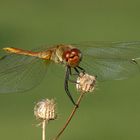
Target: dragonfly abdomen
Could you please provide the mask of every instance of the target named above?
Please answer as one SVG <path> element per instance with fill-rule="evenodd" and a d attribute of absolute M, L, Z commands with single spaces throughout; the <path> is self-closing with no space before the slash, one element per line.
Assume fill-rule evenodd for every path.
<path fill-rule="evenodd" d="M 21 55 L 32 56 L 44 59 L 49 60 L 51 57 L 52 52 L 50 50 L 46 51 L 41 51 L 43 52 L 39 51 L 41 52 L 35 52 L 27 50 L 23 50 L 18 48 L 8 47 L 4 48 L 3 49 L 3 50 L 9 53 L 17 54 Z"/>

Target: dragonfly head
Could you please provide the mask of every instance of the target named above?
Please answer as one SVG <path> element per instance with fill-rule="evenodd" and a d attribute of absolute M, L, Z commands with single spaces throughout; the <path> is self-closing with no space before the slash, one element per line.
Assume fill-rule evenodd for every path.
<path fill-rule="evenodd" d="M 76 48 L 72 48 L 72 49 L 64 51 L 63 56 L 64 61 L 65 59 L 66 64 L 70 66 L 70 67 L 74 67 L 78 66 L 82 58 L 82 54 L 81 54 L 80 50 L 79 50 Z"/>

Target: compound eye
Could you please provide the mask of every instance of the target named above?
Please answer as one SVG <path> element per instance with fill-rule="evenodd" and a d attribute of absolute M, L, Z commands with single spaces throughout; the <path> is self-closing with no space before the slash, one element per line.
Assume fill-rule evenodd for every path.
<path fill-rule="evenodd" d="M 68 61 L 70 57 L 71 51 L 66 51 L 65 53 L 64 51 L 63 58 L 67 61 Z"/>
<path fill-rule="evenodd" d="M 77 49 L 76 48 L 69 50 L 65 51 L 63 55 L 63 59 L 66 61 L 67 65 L 71 66 L 69 67 L 74 67 L 78 66 L 79 62 L 80 64 L 81 58 L 81 52 Z"/>
<path fill-rule="evenodd" d="M 77 49 L 75 48 L 71 50 L 71 53 L 74 55 L 79 55 L 80 51 Z"/>

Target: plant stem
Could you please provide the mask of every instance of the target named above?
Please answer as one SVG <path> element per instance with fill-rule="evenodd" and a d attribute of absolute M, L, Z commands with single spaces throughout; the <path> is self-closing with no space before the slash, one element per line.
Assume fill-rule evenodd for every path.
<path fill-rule="evenodd" d="M 77 105 L 78 106 L 74 106 L 74 107 L 66 122 L 62 128 L 54 139 L 54 140 L 58 140 L 59 138 L 67 127 L 74 115 L 80 104 L 82 97 L 83 99 L 84 93 L 81 93 L 76 103 Z"/>
<path fill-rule="evenodd" d="M 46 120 L 43 120 L 42 123 L 42 140 L 45 140 L 46 138 L 46 132 L 45 134 L 46 128 Z"/>

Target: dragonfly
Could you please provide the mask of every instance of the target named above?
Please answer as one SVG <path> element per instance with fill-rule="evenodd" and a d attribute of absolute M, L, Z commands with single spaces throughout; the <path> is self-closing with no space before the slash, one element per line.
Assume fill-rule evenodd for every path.
<path fill-rule="evenodd" d="M 26 50 L 18 48 L 10 47 L 5 47 L 0 50 L 0 93 L 5 93 L 22 92 L 33 88 L 37 86 L 41 81 L 44 77 L 46 73 L 49 66 L 57 64 L 63 65 L 65 67 L 65 71 L 64 88 L 67 94 L 74 105 L 76 104 L 69 90 L 69 86 L 70 78 L 74 73 L 78 75 L 82 72 L 82 73 L 86 72 L 91 74 L 97 76 L 97 81 L 116 80 L 121 80 L 132 76 L 140 72 L 140 41 L 135 41 L 131 42 L 85 42 L 77 44 L 61 44 L 43 48 L 42 50 Z"/>

